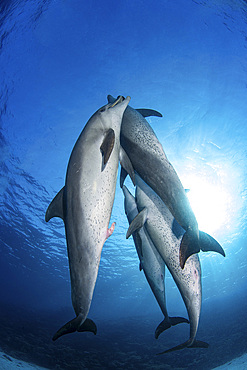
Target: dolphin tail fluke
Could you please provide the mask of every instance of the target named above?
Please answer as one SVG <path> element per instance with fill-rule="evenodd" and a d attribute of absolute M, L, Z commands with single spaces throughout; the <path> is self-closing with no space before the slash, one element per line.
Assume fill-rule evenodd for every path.
<path fill-rule="evenodd" d="M 199 231 L 199 241 L 200 249 L 205 252 L 206 251 L 213 251 L 218 253 L 225 257 L 225 253 L 223 249 L 219 243 L 212 237 L 206 233 L 201 231 Z"/>
<path fill-rule="evenodd" d="M 168 329 L 172 326 L 174 326 L 180 323 L 189 323 L 189 320 L 185 318 L 181 317 L 166 317 L 158 326 L 155 331 L 155 338 L 158 339 L 159 335 L 164 331 Z"/>
<path fill-rule="evenodd" d="M 157 354 L 158 355 L 160 355 L 175 351 L 180 350 L 186 348 L 208 348 L 209 346 L 209 344 L 205 342 L 201 341 L 195 340 L 192 342 L 190 338 L 189 340 L 179 345 L 162 352 Z"/>
<path fill-rule="evenodd" d="M 180 246 L 180 251 L 179 253 L 180 265 L 183 270 L 186 261 L 191 255 L 199 252 L 200 251 L 199 244 L 199 240 L 196 233 L 190 229 L 188 229 L 183 236 L 182 239 Z"/>
<path fill-rule="evenodd" d="M 80 332 L 88 331 L 89 332 L 93 332 L 96 336 L 97 330 L 97 328 L 95 323 L 90 319 L 86 319 L 86 320 L 82 322 L 82 315 L 78 315 L 77 317 L 67 323 L 57 331 L 54 335 L 52 339 L 53 341 L 57 340 L 60 337 L 66 334 L 72 333 L 77 331 Z"/>
<path fill-rule="evenodd" d="M 157 327 L 155 331 L 155 338 L 158 339 L 159 335 L 164 331 L 168 329 L 172 326 L 170 321 L 168 317 L 166 317 Z"/>
<path fill-rule="evenodd" d="M 196 233 L 195 233 L 191 230 L 189 228 L 183 236 L 180 247 L 180 252 L 179 256 L 180 260 L 180 265 L 183 270 L 186 261 L 191 255 L 197 253 L 201 250 L 205 252 L 213 251 L 218 253 L 225 257 L 225 253 L 223 249 L 219 243 L 212 237 L 206 233 L 201 231 L 199 231 L 199 240 L 196 236 Z"/>

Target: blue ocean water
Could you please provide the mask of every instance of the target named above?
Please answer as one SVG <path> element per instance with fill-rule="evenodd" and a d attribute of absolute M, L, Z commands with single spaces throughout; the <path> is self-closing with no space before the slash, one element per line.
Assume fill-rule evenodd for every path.
<path fill-rule="evenodd" d="M 247 133 L 247 8 L 246 0 L 178 0 L 136 1 L 24 0 L 1 0 L 0 5 L 0 206 L 0 308 L 0 347 L 9 355 L 52 369 L 136 368 L 149 369 L 211 369 L 247 352 L 246 318 L 247 306 L 247 256 L 246 241 L 247 166 L 246 155 Z M 70 283 L 64 227 L 61 220 L 55 219 L 46 224 L 44 218 L 47 207 L 57 192 L 63 187 L 68 160 L 75 141 L 89 118 L 98 108 L 107 103 L 107 94 L 131 96 L 130 105 L 135 108 L 152 108 L 161 112 L 164 118 L 147 118 L 186 189 L 190 189 L 189 196 L 201 229 L 215 237 L 227 252 L 225 258 L 214 253 L 199 253 L 202 269 L 202 309 L 197 338 L 209 343 L 209 349 L 188 349 L 160 356 L 155 354 L 188 340 L 189 326 L 181 325 L 169 329 L 156 341 L 154 331 L 163 316 L 140 268 L 132 238 L 125 240 L 128 223 L 124 212 L 122 192 L 118 181 L 112 219 L 118 223 L 113 234 L 104 245 L 98 277 L 89 316 L 97 323 L 98 334 L 78 333 L 65 336 L 53 344 L 51 338 L 59 327 L 74 317 L 70 294 Z M 167 272 L 166 279 L 167 308 L 171 316 L 187 316 L 186 309 L 171 276 Z"/>

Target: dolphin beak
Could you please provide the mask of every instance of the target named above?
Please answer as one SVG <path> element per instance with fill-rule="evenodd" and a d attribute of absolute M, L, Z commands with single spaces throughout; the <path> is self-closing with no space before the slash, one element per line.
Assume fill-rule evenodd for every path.
<path fill-rule="evenodd" d="M 121 102 L 126 99 L 122 96 L 118 96 L 118 97 L 114 103 L 110 106 L 112 108 L 120 102 Z"/>

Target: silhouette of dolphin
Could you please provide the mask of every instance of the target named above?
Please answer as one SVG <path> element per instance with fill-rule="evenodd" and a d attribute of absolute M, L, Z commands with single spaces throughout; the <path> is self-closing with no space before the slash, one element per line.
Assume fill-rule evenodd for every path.
<path fill-rule="evenodd" d="M 199 232 L 196 218 L 192 210 L 184 188 L 176 172 L 171 164 L 168 160 L 162 146 L 150 125 L 144 118 L 151 115 L 162 117 L 160 113 L 156 111 L 148 109 L 134 109 L 128 106 L 123 116 L 120 141 L 122 146 L 130 159 L 134 169 L 141 177 L 160 197 L 169 209 L 173 216 L 186 232 L 185 232 L 181 241 L 179 257 L 181 267 L 183 268 L 188 257 L 193 254 L 197 253 L 201 250 L 206 251 L 215 251 L 225 256 L 223 249 L 213 238 L 199 238 Z M 125 171 L 122 171 L 121 184 L 122 185 L 127 174 Z M 108 95 L 108 102 L 113 102 L 116 100 L 110 95 Z"/>
<path fill-rule="evenodd" d="M 136 201 L 139 212 L 130 225 L 127 233 L 127 237 L 138 230 L 145 225 L 147 232 L 154 245 L 164 261 L 172 276 L 180 292 L 186 307 L 188 313 L 190 324 L 190 336 L 188 340 L 180 345 L 163 352 L 164 353 L 189 347 L 207 348 L 208 344 L 204 342 L 196 340 L 196 336 L 199 320 L 201 308 L 201 297 L 202 293 L 201 286 L 201 269 L 199 259 L 197 254 L 190 255 L 183 270 L 179 263 L 179 247 L 184 230 L 180 227 L 180 233 L 178 232 L 179 224 L 174 228 L 176 221 L 162 200 L 140 177 L 136 175 Z M 174 229 L 178 230 L 175 235 L 173 231 Z"/>
<path fill-rule="evenodd" d="M 87 318 L 97 277 L 103 244 L 114 231 L 115 223 L 108 229 L 115 194 L 119 157 L 121 165 L 131 172 L 133 178 L 133 170 L 128 167 L 130 163 L 126 155 L 120 146 L 120 131 L 123 113 L 131 98 L 119 97 L 115 102 L 106 105 L 98 110 L 89 120 L 83 129 L 72 151 L 68 164 L 65 185 L 55 197 L 47 209 L 45 220 L 49 221 L 52 217 L 59 217 L 63 219 L 65 227 L 70 273 L 72 303 L 77 317 L 70 321 L 57 331 L 53 337 L 53 341 L 63 335 L 77 331 L 90 331 L 96 334 L 97 329 L 95 323 Z"/>
<path fill-rule="evenodd" d="M 143 269 L 145 276 L 156 299 L 164 316 L 164 320 L 159 324 L 155 332 L 156 339 L 165 330 L 180 323 L 189 323 L 189 321 L 182 317 L 169 317 L 167 312 L 166 301 L 164 277 L 165 277 L 165 264 L 162 258 L 152 242 L 144 224 L 141 229 L 134 232 L 133 237 L 135 245 L 140 262 L 140 270 Z M 137 204 L 136 203 L 135 198 L 123 184 L 124 202 L 125 212 L 130 224 L 138 214 Z"/>

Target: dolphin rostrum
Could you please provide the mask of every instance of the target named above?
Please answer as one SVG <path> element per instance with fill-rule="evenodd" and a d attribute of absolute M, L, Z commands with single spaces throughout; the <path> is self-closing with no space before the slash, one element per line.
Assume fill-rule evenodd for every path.
<path fill-rule="evenodd" d="M 182 236 L 184 232 L 163 202 L 151 188 L 138 176 L 136 176 L 136 200 L 139 213 L 132 222 L 127 233 L 127 237 L 144 225 L 154 245 L 164 261 L 170 272 L 180 292 L 186 307 L 188 313 L 190 324 L 190 336 L 187 341 L 173 348 L 161 353 L 164 353 L 188 347 L 192 347 L 207 348 L 209 344 L 195 339 L 199 321 L 201 306 L 201 269 L 199 259 L 197 254 L 190 256 L 187 261 L 183 270 L 179 263 L 179 248 Z"/>
<path fill-rule="evenodd" d="M 140 262 L 140 270 L 143 269 L 145 276 L 156 299 L 164 316 L 164 320 L 159 324 L 155 332 L 155 339 L 165 330 L 180 323 L 189 323 L 189 321 L 182 317 L 169 317 L 168 314 L 166 305 L 165 284 L 164 280 L 165 274 L 165 264 L 162 258 L 152 242 L 144 225 L 142 228 L 133 233 L 133 237 L 136 249 Z M 125 186 L 124 184 L 122 188 L 124 195 L 124 206 L 126 215 L 130 224 L 138 214 L 137 204 L 135 198 Z"/>
<path fill-rule="evenodd" d="M 134 109 L 128 106 L 123 116 L 120 139 L 121 143 L 131 162 L 134 169 L 141 177 L 160 197 L 169 209 L 173 216 L 186 232 L 185 232 L 181 241 L 179 257 L 181 267 L 183 268 L 188 257 L 193 254 L 197 253 L 201 250 L 218 252 L 224 256 L 225 254 L 221 246 L 212 238 L 207 239 L 206 237 L 200 238 L 197 221 L 195 216 L 191 208 L 188 198 L 180 180 L 176 172 L 171 164 L 168 160 L 162 146 L 150 125 L 144 118 L 151 115 L 162 117 L 160 113 L 156 111 L 148 109 Z M 127 173 L 123 171 L 121 179 L 121 186 Z M 113 102 L 116 100 L 110 95 L 108 95 L 108 102 Z"/>
<path fill-rule="evenodd" d="M 87 318 L 97 277 L 102 248 L 106 240 L 114 232 L 115 222 L 108 228 L 114 200 L 119 159 L 121 164 L 129 170 L 133 179 L 133 172 L 130 167 L 130 163 L 125 153 L 120 146 L 120 131 L 123 113 L 131 98 L 119 97 L 114 103 L 110 103 L 99 109 L 89 120 L 83 129 L 71 153 L 67 169 L 65 185 L 50 203 L 44 219 L 48 221 L 53 217 L 59 217 L 63 219 L 65 227 L 70 273 L 72 302 L 76 317 L 60 328 L 53 337 L 53 341 L 65 334 L 77 331 L 90 331 L 96 334 L 97 329 L 95 323 Z"/>

